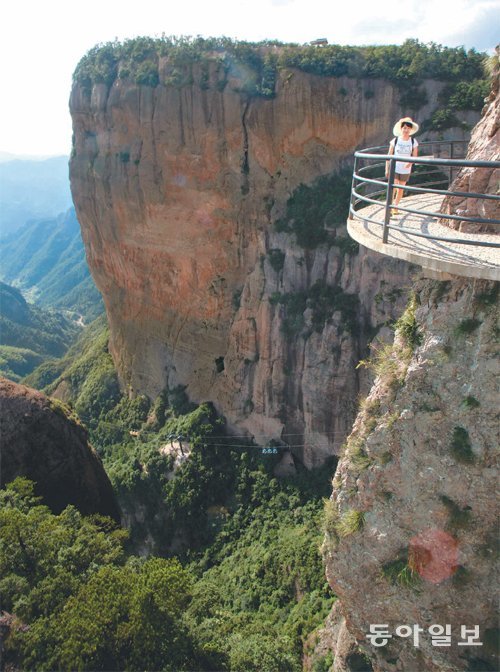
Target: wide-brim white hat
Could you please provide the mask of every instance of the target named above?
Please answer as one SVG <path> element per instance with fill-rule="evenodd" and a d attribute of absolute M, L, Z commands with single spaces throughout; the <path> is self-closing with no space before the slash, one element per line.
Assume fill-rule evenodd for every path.
<path fill-rule="evenodd" d="M 405 117 L 397 121 L 393 129 L 393 134 L 399 137 L 402 135 L 402 129 L 401 127 L 403 122 L 407 122 L 412 124 L 412 127 L 409 132 L 410 136 L 418 132 L 419 128 L 419 125 L 409 117 Z"/>

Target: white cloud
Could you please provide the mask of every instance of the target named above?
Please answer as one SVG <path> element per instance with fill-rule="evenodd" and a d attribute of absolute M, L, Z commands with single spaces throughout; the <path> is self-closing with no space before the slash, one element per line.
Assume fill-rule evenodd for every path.
<path fill-rule="evenodd" d="M 495 2 L 493 3 L 486 3 L 481 7 L 472 15 L 468 24 L 459 26 L 454 32 L 450 32 L 446 37 L 447 43 L 453 46 L 457 46 L 461 45 L 468 49 L 473 48 L 482 51 L 491 51 L 494 47 L 500 43 L 500 3 Z"/>

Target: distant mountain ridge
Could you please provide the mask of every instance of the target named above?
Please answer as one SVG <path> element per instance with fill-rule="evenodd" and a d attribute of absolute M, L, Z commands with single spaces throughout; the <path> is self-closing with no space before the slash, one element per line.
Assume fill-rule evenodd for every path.
<path fill-rule="evenodd" d="M 104 309 L 101 298 L 89 273 L 79 226 L 74 208 L 53 218 L 42 219 L 26 223 L 19 230 L 0 241 L 1 280 L 18 287 L 42 306 L 51 306 L 58 309 L 75 311 L 82 315 L 87 322 L 95 319 Z"/>
<path fill-rule="evenodd" d="M 88 271 L 79 224 L 72 203 L 69 188 L 67 157 L 63 156 L 47 159 L 2 161 L 0 157 L 0 373 L 15 381 L 19 381 L 48 358 L 62 356 L 80 331 L 76 321 L 90 322 L 104 311 L 103 302 Z M 73 315 L 63 314 L 69 310 Z"/>
<path fill-rule="evenodd" d="M 48 159 L 56 158 L 64 155 L 59 153 L 55 154 L 45 154 L 45 155 L 16 153 L 0 150 L 0 163 L 18 160 L 25 161 L 44 161 Z"/>
<path fill-rule="evenodd" d="M 28 374 L 45 359 L 62 356 L 79 333 L 79 327 L 71 320 L 60 312 L 54 311 L 49 311 L 27 303 L 19 290 L 4 283 L 0 282 L 0 373 L 17 382 L 24 376 Z"/>
<path fill-rule="evenodd" d="M 58 156 L 44 159 L 17 159 L 4 161 L 0 160 L 0 239 L 15 231 L 29 220 L 55 216 L 71 207 L 72 199 L 70 191 L 68 171 L 68 156 Z"/>

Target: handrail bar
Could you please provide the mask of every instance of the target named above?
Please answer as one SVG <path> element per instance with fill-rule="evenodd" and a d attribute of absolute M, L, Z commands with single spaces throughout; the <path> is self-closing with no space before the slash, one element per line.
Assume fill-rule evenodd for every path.
<path fill-rule="evenodd" d="M 427 141 L 419 142 L 418 147 L 423 148 L 431 147 L 437 145 L 447 145 L 460 143 L 461 144 L 467 144 L 470 142 L 467 140 L 433 140 Z M 369 152 L 373 153 L 373 150 L 383 149 L 387 148 L 388 144 L 377 146 L 356 150 L 357 153 L 365 152 Z"/>
<path fill-rule="evenodd" d="M 407 184 L 404 188 L 405 191 L 412 191 L 418 193 L 432 193 L 440 195 L 448 195 L 460 197 L 488 199 L 491 200 L 500 200 L 500 194 L 483 194 L 472 192 L 459 192 L 447 190 L 441 190 L 425 188 Z M 368 183 L 380 185 L 387 187 L 387 183 L 383 181 L 369 178 L 360 177 L 358 173 L 353 173 L 354 178 L 363 183 Z M 437 183 L 442 182 L 442 180 L 435 182 Z M 379 194 L 384 192 L 375 192 Z"/>
<path fill-rule="evenodd" d="M 355 152 L 354 156 L 357 158 L 383 159 L 387 161 L 403 161 L 406 163 L 419 163 L 431 165 L 457 166 L 468 167 L 500 168 L 500 161 L 471 161 L 463 159 L 433 159 L 422 157 L 415 157 L 403 155 L 393 154 L 379 155 L 381 154 L 363 154 L 360 152 Z"/>
<path fill-rule="evenodd" d="M 399 204 L 397 205 L 399 210 L 415 214 L 461 221 L 473 223 L 488 224 L 500 224 L 500 220 L 490 219 L 475 218 L 459 215 L 455 215 L 443 213 L 435 213 L 424 210 L 420 210 L 404 207 Z M 351 192 L 361 200 L 372 204 L 381 205 L 381 201 L 374 200 L 360 194 L 354 189 Z M 359 215 L 359 212 L 355 213 Z"/>
<path fill-rule="evenodd" d="M 474 192 L 465 192 L 446 190 L 430 189 L 426 189 L 422 187 L 410 185 L 405 185 L 405 191 L 411 191 L 417 193 L 434 193 L 440 195 L 448 195 L 456 197 L 473 198 L 479 199 L 496 200 L 500 200 L 500 195 L 496 194 L 482 194 Z"/>
<path fill-rule="evenodd" d="M 369 164 L 359 167 L 359 172 L 363 171 L 367 171 L 381 168 L 385 165 L 387 161 L 383 161 L 375 164 Z M 433 157 L 418 157 L 423 164 L 423 158 L 435 158 Z M 439 167 L 431 165 L 430 168 L 435 170 Z M 391 155 L 390 154 L 391 158 L 397 156 L 395 155 Z M 382 155 L 376 155 L 377 157 Z M 458 165 L 457 168 L 459 168 Z"/>
<path fill-rule="evenodd" d="M 354 173 L 352 177 L 362 184 L 371 184 L 382 185 L 387 188 L 387 178 L 383 179 L 370 178 L 366 178 L 362 176 L 358 173 Z M 447 180 L 442 179 L 432 182 L 428 182 L 425 184 L 436 184 L 443 183 Z M 466 193 L 468 194 L 470 192 L 450 192 L 451 194 Z M 412 185 L 411 188 L 413 189 L 421 189 L 416 185 Z M 410 188 L 408 185 L 405 185 L 405 191 Z M 440 190 L 439 193 L 445 193 L 445 190 Z M 428 191 L 426 189 L 422 188 L 424 191 Z"/>

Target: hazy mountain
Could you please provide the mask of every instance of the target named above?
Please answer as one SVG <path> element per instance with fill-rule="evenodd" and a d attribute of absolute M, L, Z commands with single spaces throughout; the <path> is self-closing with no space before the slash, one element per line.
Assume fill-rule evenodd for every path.
<path fill-rule="evenodd" d="M 14 160 L 0 161 L 0 238 L 16 230 L 29 220 L 55 216 L 71 207 L 72 201 L 70 190 L 68 172 L 68 156 L 61 156 L 38 160 Z"/>
<path fill-rule="evenodd" d="M 81 329 L 71 319 L 60 312 L 41 308 L 27 303 L 19 290 L 0 281 L 0 373 L 9 378 L 16 381 L 29 373 L 43 361 L 49 357 L 62 357 Z"/>
<path fill-rule="evenodd" d="M 60 155 L 48 155 L 26 154 L 19 154 L 0 150 L 0 163 L 17 160 L 28 161 L 44 161 L 48 159 L 54 158 Z"/>
<path fill-rule="evenodd" d="M 86 322 L 94 319 L 104 310 L 101 297 L 89 273 L 79 226 L 74 209 L 70 207 L 68 211 L 53 218 L 42 219 L 25 223 L 19 230 L 0 241 L 1 280 L 18 287 L 41 305 L 74 311 L 82 315 Z"/>

